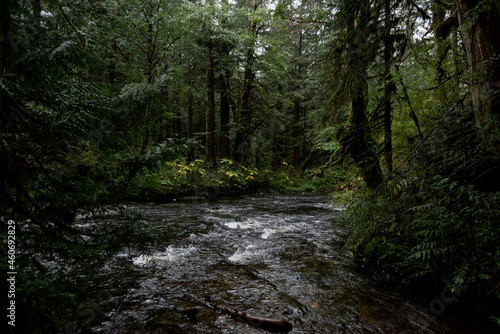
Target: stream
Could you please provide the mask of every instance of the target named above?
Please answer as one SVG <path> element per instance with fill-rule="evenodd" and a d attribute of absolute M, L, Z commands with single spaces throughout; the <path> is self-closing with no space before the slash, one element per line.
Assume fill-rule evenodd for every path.
<path fill-rule="evenodd" d="M 195 303 L 187 295 L 257 316 L 290 321 L 293 325 L 292 333 L 484 333 L 476 322 L 433 315 L 412 299 L 380 286 L 354 263 L 351 253 L 343 247 L 348 232 L 334 223 L 343 210 L 330 205 L 326 195 L 304 193 L 300 194 L 270 194 L 217 199 L 210 201 L 199 198 L 185 199 L 166 204 L 126 204 L 130 207 L 140 211 L 144 220 L 155 222 L 161 229 L 172 229 L 177 231 L 167 245 L 157 245 L 150 254 L 129 254 L 125 251 L 117 255 L 102 271 L 105 280 L 99 282 L 100 288 L 92 292 L 97 310 L 81 307 L 79 313 L 89 315 L 88 330 L 93 333 L 266 333 L 266 331 L 238 322 L 226 315 Z M 195 316 L 185 313 L 198 311 Z"/>

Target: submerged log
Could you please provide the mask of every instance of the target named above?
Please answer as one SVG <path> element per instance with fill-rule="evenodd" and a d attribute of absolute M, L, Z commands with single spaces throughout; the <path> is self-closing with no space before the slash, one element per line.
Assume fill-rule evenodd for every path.
<path fill-rule="evenodd" d="M 193 296 L 186 295 L 196 302 L 207 307 L 220 312 L 227 314 L 232 318 L 239 322 L 245 323 L 250 326 L 255 327 L 277 333 L 287 333 L 292 330 L 293 326 L 289 321 L 283 319 L 279 320 L 251 315 L 245 312 L 235 310 L 222 306 L 211 303 L 212 302 L 203 301 Z"/>
<path fill-rule="evenodd" d="M 253 327 L 255 327 L 278 333 L 287 333 L 292 330 L 293 326 L 289 321 L 283 319 L 281 320 L 274 319 L 256 316 L 248 314 L 247 313 L 212 304 L 216 309 L 222 312 L 228 314 L 232 318 L 239 322 L 245 323 Z"/>

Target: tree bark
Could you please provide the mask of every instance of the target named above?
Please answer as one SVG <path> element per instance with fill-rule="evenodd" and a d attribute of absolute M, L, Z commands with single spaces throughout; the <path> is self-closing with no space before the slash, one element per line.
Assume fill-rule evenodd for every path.
<path fill-rule="evenodd" d="M 8 3 L 11 1 L 3 0 L 0 6 L 1 13 L 0 14 L 2 24 L 1 25 L 2 35 L 1 49 L 2 53 L 1 58 L 2 74 L 7 73 L 8 69 L 8 60 L 10 56 L 11 52 L 11 41 L 9 37 L 10 29 L 11 15 L 8 9 Z M 0 88 L 1 92 L 0 96 L 1 113 L 2 121 L 9 113 L 9 104 L 8 100 L 9 98 L 7 90 L 2 86 Z"/>
<path fill-rule="evenodd" d="M 391 13 L 390 0 L 385 0 L 385 23 L 384 46 L 384 114 L 383 118 L 384 124 L 384 147 L 385 171 L 387 176 L 391 175 L 393 169 L 392 146 L 392 93 L 396 90 L 391 72 L 392 56 L 391 25 Z"/>
<path fill-rule="evenodd" d="M 500 116 L 500 110 L 497 97 L 500 86 L 500 60 L 498 56 L 500 55 L 500 6 L 499 1 L 491 1 L 485 9 L 479 7 L 482 1 L 476 0 L 456 0 L 456 4 L 458 9 L 458 18 L 461 29 L 462 38 L 467 57 L 471 77 L 472 95 L 472 101 L 474 108 L 475 123 L 479 125 L 484 125 L 485 121 L 492 116 Z"/>
<path fill-rule="evenodd" d="M 251 315 L 244 312 L 239 311 L 220 306 L 216 306 L 212 304 L 211 305 L 215 306 L 218 310 L 227 314 L 232 318 L 239 322 L 245 323 L 250 326 L 278 333 L 287 333 L 293 329 L 292 325 L 289 321 L 282 319 L 280 320 L 262 317 Z"/>
<path fill-rule="evenodd" d="M 228 158 L 230 154 L 230 143 L 229 132 L 230 112 L 230 108 L 228 98 L 228 92 L 225 90 L 221 92 L 220 121 L 220 141 L 219 158 Z"/>
<path fill-rule="evenodd" d="M 301 112 L 300 99 L 295 97 L 294 103 L 293 132 L 293 150 L 292 163 L 293 167 L 297 170 L 299 168 L 300 162 L 300 124 L 299 126 L 300 118 L 300 110 Z"/>
<path fill-rule="evenodd" d="M 148 26 L 147 45 L 147 52 L 146 77 L 149 88 L 154 80 L 155 72 L 153 64 L 153 59 L 155 52 L 155 47 L 152 36 L 153 34 L 153 24 L 149 22 Z M 150 142 L 151 132 L 151 117 L 152 97 L 149 92 L 145 99 L 144 114 L 144 132 L 142 140 L 141 149 L 141 153 L 144 153 L 146 149 Z"/>
<path fill-rule="evenodd" d="M 191 90 L 191 89 L 193 85 L 191 76 L 192 74 L 192 66 L 190 62 L 188 72 L 188 84 L 190 88 L 188 93 L 187 104 L 187 114 L 186 135 L 188 142 L 189 142 L 192 137 L 193 131 L 193 96 Z M 195 160 L 194 152 L 192 148 L 190 146 L 187 155 L 187 162 L 190 162 Z"/>
<path fill-rule="evenodd" d="M 230 56 L 230 46 L 228 41 L 222 41 L 220 52 L 222 59 L 222 75 L 220 81 L 221 90 L 220 97 L 220 128 L 219 151 L 219 158 L 230 158 L 230 144 L 231 144 L 229 135 L 230 129 L 230 101 L 229 103 L 230 95 L 230 88 L 228 83 L 230 79 L 230 74 L 228 66 L 224 65 Z M 225 29 L 229 29 L 228 26 L 227 20 L 223 19 L 222 21 L 222 25 Z M 227 6 L 229 6 L 229 0 L 224 0 L 223 3 Z"/>
<path fill-rule="evenodd" d="M 458 24 L 455 11 L 452 12 L 451 16 L 446 19 L 446 9 L 450 9 L 451 5 L 447 4 L 445 5 L 443 1 L 439 0 L 432 0 L 431 8 L 432 12 L 432 26 L 434 34 L 435 44 L 434 53 L 436 72 L 436 79 L 438 84 L 440 86 L 445 74 L 445 70 L 443 67 L 443 63 L 447 56 L 450 48 L 450 43 L 448 38 L 452 29 L 454 29 Z"/>
<path fill-rule="evenodd" d="M 216 311 L 228 314 L 229 316 L 239 322 L 245 323 L 250 326 L 273 332 L 280 333 L 287 333 L 293 329 L 293 325 L 288 321 L 284 319 L 280 320 L 268 318 L 251 315 L 244 312 L 228 308 L 223 306 L 217 305 L 207 301 L 203 301 L 195 297 L 190 295 L 186 295 L 194 301 L 199 304 L 207 307 Z"/>
<path fill-rule="evenodd" d="M 244 164 L 248 164 L 249 154 L 251 150 L 250 131 L 252 124 L 252 115 L 250 107 L 250 96 L 253 85 L 253 81 L 254 77 L 253 72 L 253 67 L 255 48 L 255 39 L 257 28 L 257 20 L 253 18 L 250 31 L 250 44 L 247 49 L 244 71 L 244 78 L 243 89 L 240 112 L 238 117 L 240 122 L 239 126 L 236 132 L 235 141 L 232 154 L 234 159 L 239 162 L 243 162 Z M 258 3 L 254 0 L 253 5 L 253 10 L 256 11 L 258 7 Z"/>
<path fill-rule="evenodd" d="M 349 88 L 350 106 L 349 125 L 346 138 L 341 139 L 342 151 L 349 153 L 361 171 L 361 175 L 369 190 L 372 192 L 383 182 L 382 173 L 374 142 L 370 140 L 370 135 L 368 129 L 368 120 L 366 116 L 368 88 L 367 75 L 367 71 L 373 57 L 370 53 L 374 50 L 369 45 L 362 47 L 361 35 L 353 40 L 353 44 L 361 46 L 350 52 L 347 62 L 346 71 L 349 77 Z M 355 26 L 365 27 L 368 16 L 366 7 L 362 7 L 357 18 L 352 18 L 347 27 L 347 31 L 355 31 Z M 358 20 L 357 24 L 354 23 Z"/>
<path fill-rule="evenodd" d="M 206 122 L 206 139 L 205 162 L 208 164 L 214 163 L 216 158 L 215 151 L 215 84 L 213 68 L 213 60 L 210 54 L 206 58 Z"/>
<path fill-rule="evenodd" d="M 365 87 L 359 87 L 359 89 L 352 98 L 350 112 L 350 121 L 348 135 L 348 143 L 347 150 L 361 170 L 361 175 L 369 190 L 373 192 L 382 182 L 383 180 L 378 157 L 374 151 L 374 144 L 369 142 L 368 134 L 366 130 L 367 123 L 366 114 L 366 103 L 365 99 L 366 81 L 364 83 Z"/>
<path fill-rule="evenodd" d="M 293 131 L 293 154 L 292 161 L 293 167 L 297 170 L 299 166 L 300 162 L 300 115 L 301 111 L 300 98 L 301 97 L 297 96 L 294 99 L 294 104 Z M 300 77 L 301 73 L 301 66 L 300 64 L 302 53 L 303 33 L 302 28 L 299 33 L 298 48 L 298 54 L 297 61 L 299 62 L 296 66 L 296 77 Z M 295 87 L 296 92 L 300 87 Z"/>
<path fill-rule="evenodd" d="M 242 95 L 240 116 L 242 122 L 242 126 L 239 132 L 238 140 L 236 148 L 238 151 L 239 160 L 243 162 L 247 161 L 250 149 L 250 138 L 248 132 L 252 124 L 252 116 L 250 106 L 250 96 L 253 85 L 253 71 L 254 45 L 252 44 L 247 51 L 247 55 L 244 74 L 243 94 Z M 253 21 L 252 28 L 252 37 L 255 33 L 256 21 Z"/>
<path fill-rule="evenodd" d="M 0 154 L 3 159 L 7 158 L 5 162 L 0 167 L 0 195 L 1 201 L 0 208 L 5 209 L 12 204 L 15 208 L 23 197 L 19 196 L 20 186 L 16 185 L 16 201 L 7 195 L 10 191 L 9 183 L 15 182 L 15 177 L 12 177 L 10 171 L 13 168 L 8 166 L 12 164 L 15 169 L 17 169 L 14 163 L 9 163 L 12 153 L 7 152 L 4 145 L 0 145 Z M 2 41 L 1 42 L 1 68 L 2 74 L 8 73 L 10 67 L 8 63 L 12 51 L 9 38 L 11 18 L 11 15 L 8 9 L 9 0 L 3 0 L 0 5 L 0 17 L 1 21 L 0 25 Z M 12 118 L 10 104 L 10 97 L 8 92 L 3 84 L 0 88 L 0 129 L 1 133 L 8 133 L 12 132 L 11 128 Z M 8 205 L 4 205 L 8 202 L 13 202 Z"/>

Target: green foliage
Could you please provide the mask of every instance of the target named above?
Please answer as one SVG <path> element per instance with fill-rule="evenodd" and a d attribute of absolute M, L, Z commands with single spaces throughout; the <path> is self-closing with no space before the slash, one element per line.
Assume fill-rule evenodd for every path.
<path fill-rule="evenodd" d="M 177 160 L 160 164 L 153 170 L 143 168 L 132 181 L 128 193 L 135 199 L 165 201 L 183 195 L 201 194 L 210 195 L 205 193 L 208 189 L 215 190 L 218 195 L 225 195 L 260 191 L 313 190 L 313 185 L 307 186 L 297 177 L 293 177 L 291 173 L 285 169 L 274 171 L 267 169 L 262 170 L 254 167 L 246 167 L 236 164 L 232 159 L 222 159 L 216 168 L 209 167 L 203 160 L 199 159 L 187 164 L 184 160 Z"/>
<path fill-rule="evenodd" d="M 454 285 L 473 284 L 487 294 L 498 294 L 500 286 L 499 264 L 500 260 L 500 241 L 498 237 L 500 230 L 500 195 L 497 176 L 500 163 L 498 156 L 478 149 L 483 145 L 478 138 L 483 131 L 475 127 L 469 116 L 460 114 L 449 117 L 436 136 L 426 145 L 428 163 L 422 166 L 416 157 L 412 166 L 402 177 L 391 181 L 383 191 L 350 209 L 352 233 L 349 242 L 350 247 L 370 258 L 405 284 L 413 285 L 423 281 L 439 284 L 444 279 L 452 278 Z"/>
<path fill-rule="evenodd" d="M 359 195 L 366 194 L 367 190 L 366 185 L 360 177 L 351 172 L 357 169 L 353 166 L 349 166 L 351 171 L 344 172 L 335 170 L 330 172 L 335 176 L 329 178 L 330 185 L 327 189 L 334 192 L 330 192 L 330 202 L 336 206 L 348 207 L 354 202 L 361 199 Z"/>
<path fill-rule="evenodd" d="M 291 169 L 286 162 L 283 162 L 283 167 L 276 171 L 264 170 L 267 175 L 269 182 L 270 189 L 276 191 L 306 191 L 312 189 L 313 183 L 311 182 L 308 184 L 302 180 L 299 176 L 295 175 L 294 174 Z"/>
<path fill-rule="evenodd" d="M 141 154 L 126 144 L 128 129 L 119 122 L 126 123 L 120 99 L 109 99 L 110 86 L 97 74 L 103 67 L 103 49 L 98 41 L 105 33 L 103 21 L 88 24 L 97 9 L 89 3 L 62 1 L 60 7 L 54 8 L 43 2 L 8 2 L 11 10 L 1 16 L 11 18 L 2 22 L 2 40 L 2 76 L 0 80 L 0 153 L 2 160 L 0 167 L 0 206 L 4 219 L 11 219 L 16 222 L 18 251 L 16 255 L 19 283 L 16 287 L 17 321 L 20 325 L 20 332 L 46 332 L 57 331 L 57 325 L 69 318 L 79 294 L 80 279 L 94 275 L 117 252 L 124 249 L 145 249 L 156 240 L 168 237 L 149 223 L 141 222 L 134 213 L 129 213 L 113 205 L 124 200 L 128 180 L 134 176 L 140 166 L 148 166 L 159 159 L 170 159 L 181 151 L 181 145 L 166 143 L 152 146 Z M 42 6 L 39 19 L 33 4 Z M 1 236 L 2 244 L 8 239 L 3 231 Z M 8 263 L 2 255 L 2 264 Z M 102 220 L 94 220 L 100 215 Z"/>
<path fill-rule="evenodd" d="M 75 278 L 93 275 L 117 250 L 146 248 L 157 240 L 170 237 L 117 204 L 126 200 L 161 201 L 188 194 L 219 195 L 261 191 L 288 191 L 333 190 L 332 199 L 338 203 L 352 203 L 365 187 L 354 170 L 347 165 L 316 169 L 342 148 L 340 141 L 349 129 L 349 101 L 366 87 L 355 82 L 369 71 L 366 118 L 363 124 L 374 137 L 365 136 L 372 144 L 380 141 L 381 62 L 383 2 L 338 0 L 326 7 L 313 1 L 260 2 L 256 9 L 248 2 L 209 2 L 156 0 L 50 1 L 4 1 L 1 10 L 0 145 L 0 210 L 18 223 L 23 250 L 19 255 L 19 266 L 23 268 L 18 300 L 23 302 L 26 332 L 53 330 L 79 299 Z M 498 234 L 498 198 L 494 181 L 498 170 L 499 124 L 481 131 L 464 127 L 465 121 L 457 115 L 426 150 L 427 168 L 410 169 L 402 180 L 392 180 L 386 192 L 356 207 L 353 216 L 352 245 L 409 281 L 426 277 L 453 276 L 457 283 L 479 280 L 498 283 Z M 407 150 L 419 134 L 408 115 L 422 118 L 422 129 L 441 114 L 442 106 L 463 97 L 467 63 L 457 36 L 448 36 L 445 44 L 451 51 L 435 65 L 436 41 L 423 41 L 408 54 L 407 41 L 397 29 L 404 25 L 409 37 L 415 35 L 415 1 L 401 1 L 394 5 L 392 52 L 401 64 L 391 70 L 400 98 L 394 97 L 394 148 L 396 155 Z M 227 93 L 230 117 L 227 131 L 235 153 L 245 155 L 246 166 L 224 157 L 215 167 L 200 159 L 205 137 L 206 55 L 214 59 L 216 106 L 223 106 L 223 93 Z M 486 1 L 470 12 L 468 22 L 473 22 L 493 1 Z M 235 144 L 237 135 L 249 145 L 243 148 Z M 243 118 L 242 99 L 250 102 Z M 440 70 L 438 89 L 431 89 Z M 322 63 L 332 49 L 331 63 Z M 248 31 L 252 21 L 256 23 L 255 32 Z M 223 133 L 222 127 L 215 130 L 215 138 Z M 250 92 L 243 98 L 242 86 Z M 338 107 L 333 113 L 328 104 Z M 376 155 L 377 146 L 369 146 Z"/>
<path fill-rule="evenodd" d="M 362 186 L 361 178 L 355 178 L 348 169 L 326 169 L 319 175 L 315 169 L 307 170 L 304 176 L 295 173 L 294 169 L 285 162 L 282 163 L 282 167 L 276 170 L 272 170 L 268 168 L 259 169 L 255 167 L 247 167 L 240 165 L 229 159 L 221 159 L 216 167 L 208 166 L 201 158 L 188 163 L 183 159 L 177 159 L 173 161 L 158 164 L 153 168 L 142 168 L 132 180 L 127 191 L 129 198 L 140 201 L 168 201 L 183 195 L 204 195 L 209 197 L 215 194 L 207 192 L 216 192 L 216 195 L 228 195 L 235 194 L 274 191 L 336 191 L 332 198 L 343 203 L 351 201 L 354 197 L 354 190 Z"/>

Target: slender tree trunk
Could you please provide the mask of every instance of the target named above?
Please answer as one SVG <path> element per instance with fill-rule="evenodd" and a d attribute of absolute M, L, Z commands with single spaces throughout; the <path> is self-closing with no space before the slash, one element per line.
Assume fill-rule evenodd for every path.
<path fill-rule="evenodd" d="M 444 21 L 446 12 L 440 0 L 432 0 L 431 8 L 432 12 L 432 22 L 435 39 L 435 47 L 434 54 L 436 66 L 437 74 L 437 80 L 439 85 L 443 78 L 445 73 L 444 69 L 442 65 L 444 60 L 447 55 L 447 50 L 448 48 L 446 40 L 447 35 L 445 33 L 443 36 L 443 32 L 440 28 Z"/>
<path fill-rule="evenodd" d="M 163 111 L 159 118 L 160 129 L 159 130 L 158 142 L 161 142 L 166 140 L 169 136 L 169 126 L 168 118 L 165 114 Z M 167 87 L 164 87 L 162 90 L 161 103 L 164 108 L 166 108 L 167 113 L 168 111 L 169 102 L 170 96 L 169 91 Z M 174 132 L 172 133 L 177 134 L 176 130 L 174 125 Z"/>
<path fill-rule="evenodd" d="M 108 80 L 107 80 L 112 89 L 114 85 L 116 77 L 116 60 L 115 56 L 118 52 L 118 48 L 117 43 L 115 38 L 111 42 L 111 47 L 113 51 L 113 54 L 109 56 L 108 75 Z"/>
<path fill-rule="evenodd" d="M 390 0 L 385 0 L 385 25 L 384 48 L 384 114 L 383 118 L 384 124 L 384 147 L 385 169 L 386 174 L 389 175 L 393 172 L 392 144 L 392 94 L 395 90 L 393 79 L 391 73 L 392 55 L 391 28 L 391 15 Z"/>
<path fill-rule="evenodd" d="M 300 120 L 300 114 L 301 108 L 300 103 L 300 99 L 296 98 L 294 101 L 294 114 L 293 137 L 293 141 L 294 143 L 293 148 L 293 152 L 292 163 L 294 168 L 297 170 L 300 164 L 300 128 L 299 124 Z"/>
<path fill-rule="evenodd" d="M 230 115 L 232 115 L 233 123 L 236 127 L 234 143 L 231 149 L 231 141 L 229 137 L 229 133 L 230 127 L 228 123 L 228 132 L 229 152 L 230 152 L 228 156 L 230 156 L 237 161 L 237 143 L 242 142 L 238 138 L 240 131 L 238 131 L 238 128 L 241 123 L 240 110 L 237 105 L 237 104 L 233 98 L 232 93 L 230 82 L 230 74 L 227 70 L 224 73 L 225 94 L 225 98 L 229 105 Z"/>
<path fill-rule="evenodd" d="M 252 124 L 252 116 L 250 106 L 250 98 L 253 82 L 253 72 L 252 70 L 254 54 L 254 45 L 248 48 L 244 76 L 244 81 L 240 115 L 242 123 L 237 135 L 237 141 L 235 144 L 237 147 L 239 160 L 246 164 L 250 150 L 250 143 L 249 130 Z M 252 25 L 252 36 L 254 33 L 256 25 L 256 21 L 255 20 Z"/>
<path fill-rule="evenodd" d="M 11 52 L 11 46 L 10 48 L 11 39 L 9 38 L 11 17 L 8 7 L 10 0 L 3 0 L 0 6 L 1 14 L 1 31 L 2 29 L 1 37 L 2 35 L 1 49 L 2 53 L 1 58 L 2 74 L 6 73 L 8 69 L 8 60 L 10 56 Z M 4 86 L 0 87 L 1 90 L 2 114 L 6 112 L 7 104 L 7 92 L 4 88 Z"/>
<path fill-rule="evenodd" d="M 215 87 L 213 67 L 213 60 L 211 56 L 209 50 L 209 54 L 206 59 L 206 142 L 205 159 L 206 163 L 210 164 L 215 162 L 216 157 L 215 152 Z"/>
<path fill-rule="evenodd" d="M 281 137 L 281 131 L 279 127 L 280 126 L 276 126 L 274 131 L 273 142 L 273 143 L 275 147 L 273 151 L 273 165 L 274 169 L 279 169 L 282 165 L 283 160 L 282 159 L 283 149 L 283 145 Z"/>
<path fill-rule="evenodd" d="M 497 97 L 500 87 L 500 6 L 499 1 L 492 1 L 483 8 L 478 7 L 484 2 L 478 0 L 456 0 L 458 11 L 458 18 L 462 31 L 462 38 L 467 56 L 471 76 L 472 94 L 472 99 L 476 124 L 483 125 L 486 120 L 492 116 L 500 116 L 500 110 L 499 102 Z M 469 15 L 475 11 L 477 15 Z"/>
<path fill-rule="evenodd" d="M 0 25 L 2 41 L 1 42 L 1 68 L 2 74 L 8 73 L 9 69 L 9 65 L 8 62 L 12 51 L 9 37 L 10 29 L 11 15 L 8 9 L 8 5 L 10 4 L 11 0 L 3 0 L 0 5 L 0 15 L 1 21 Z M 2 133 L 6 133 L 10 132 L 9 127 L 9 121 L 11 114 L 8 91 L 6 89 L 3 85 L 0 88 L 0 130 Z M 2 186 L 6 177 L 6 173 L 2 173 Z M 1 151 L 2 157 L 7 152 Z"/>
<path fill-rule="evenodd" d="M 228 93 L 226 89 L 220 93 L 221 102 L 220 111 L 220 150 L 219 154 L 220 158 L 228 158 L 230 154 L 230 143 L 229 132 L 230 112 L 230 108 L 228 98 Z"/>
<path fill-rule="evenodd" d="M 146 149 L 149 144 L 151 135 L 151 120 L 150 122 L 151 114 L 152 98 L 149 94 L 146 98 L 144 110 L 144 132 L 142 140 L 141 149 L 141 153 L 144 153 Z M 152 37 L 153 31 L 153 26 L 150 22 L 148 25 L 147 53 L 146 75 L 148 87 L 152 84 L 154 75 L 153 60 L 154 50 L 155 46 L 154 46 Z"/>
<path fill-rule="evenodd" d="M 187 106 L 187 124 L 186 135 L 188 142 L 189 142 L 192 137 L 193 131 L 193 97 L 190 89 L 188 93 Z M 187 162 L 189 162 L 194 161 L 195 157 L 194 158 L 194 153 L 192 148 L 189 148 L 189 150 L 187 156 Z M 189 64 L 188 77 L 188 84 L 191 88 L 193 84 L 192 81 L 191 77 L 192 73 L 192 66 L 193 65 Z"/>
<path fill-rule="evenodd" d="M 192 138 L 193 124 L 193 104 L 191 100 L 191 98 L 188 102 L 187 111 L 187 137 L 188 141 Z M 194 161 L 195 157 L 194 158 L 194 153 L 192 148 L 189 148 L 189 150 L 187 156 L 187 162 L 189 162 Z"/>
<path fill-rule="evenodd" d="M 119 54 L 119 49 L 118 45 L 117 40 L 116 38 L 112 38 L 111 42 L 110 40 L 111 45 L 112 53 L 109 57 L 108 76 L 108 80 L 107 80 L 111 87 L 111 91 L 110 93 L 113 97 L 113 85 L 115 84 L 116 74 L 117 74 L 116 69 L 117 56 L 115 56 Z M 112 11 L 112 15 L 117 16 L 121 15 L 120 14 L 120 9 L 117 5 Z"/>
<path fill-rule="evenodd" d="M 230 139 L 229 134 L 230 128 L 229 124 L 230 120 L 230 88 L 228 83 L 230 79 L 230 73 L 228 68 L 225 64 L 230 55 L 229 44 L 224 41 L 221 46 L 222 66 L 221 92 L 220 95 L 220 128 L 219 151 L 219 158 L 230 158 Z M 227 20 L 223 19 L 222 24 L 223 28 L 229 29 Z M 229 6 L 229 0 L 223 0 L 223 5 Z"/>
<path fill-rule="evenodd" d="M 150 98 L 148 98 L 146 102 L 144 116 L 144 131 L 140 152 L 143 153 L 145 152 L 147 147 L 149 144 L 150 134 L 151 136 L 150 129 L 149 119 L 150 117 L 150 109 L 151 105 Z"/>
<path fill-rule="evenodd" d="M 177 93 L 174 93 L 171 102 L 167 102 L 168 104 L 167 112 L 170 113 L 171 111 L 174 115 L 174 119 L 170 121 L 173 123 L 173 132 L 171 136 L 175 138 L 180 138 L 182 135 L 182 128 L 181 115 L 180 108 L 176 107 L 177 103 L 176 101 L 179 101 L 180 97 Z M 165 129 L 169 128 L 168 127 L 168 125 L 166 121 L 165 123 Z M 167 116 L 164 120 L 168 120 Z M 166 134 L 166 129 L 165 132 Z"/>
<path fill-rule="evenodd" d="M 239 115 L 240 123 L 236 132 L 235 141 L 233 149 L 233 157 L 236 161 L 248 164 L 248 159 L 251 151 L 250 130 L 252 123 L 252 115 L 250 107 L 250 96 L 253 85 L 253 67 L 255 48 L 255 39 L 257 28 L 257 20 L 253 18 L 250 31 L 250 44 L 247 49 L 246 60 L 245 62 L 243 90 L 241 102 L 240 114 Z M 254 0 L 253 5 L 253 10 L 256 11 L 258 7 L 258 3 Z"/>
<path fill-rule="evenodd" d="M 294 104 L 293 131 L 293 143 L 294 141 L 293 150 L 293 154 L 292 161 L 293 167 L 297 170 L 300 164 L 300 114 L 301 112 L 300 97 L 296 96 L 294 100 Z M 300 62 L 301 60 L 302 53 L 303 33 L 301 28 L 299 33 L 298 48 L 298 54 L 297 61 Z M 299 62 L 296 67 L 296 77 L 299 78 L 301 74 L 301 66 Z M 299 90 L 299 86 L 294 89 Z"/>

